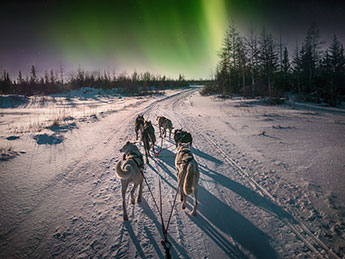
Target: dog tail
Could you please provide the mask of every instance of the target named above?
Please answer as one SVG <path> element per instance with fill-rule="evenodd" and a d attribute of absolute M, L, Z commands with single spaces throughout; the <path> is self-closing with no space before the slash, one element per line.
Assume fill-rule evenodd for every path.
<path fill-rule="evenodd" d="M 194 187 L 195 189 L 198 183 L 199 175 L 198 167 L 196 163 L 192 161 L 186 165 L 185 171 L 186 169 L 186 174 L 184 183 L 183 188 L 184 194 L 187 195 L 191 194 L 193 190 Z"/>
<path fill-rule="evenodd" d="M 128 179 L 131 176 L 130 171 L 128 167 L 132 166 L 130 165 L 128 165 L 123 169 L 121 165 L 121 161 L 119 161 L 116 165 L 116 173 L 118 177 L 122 180 Z"/>

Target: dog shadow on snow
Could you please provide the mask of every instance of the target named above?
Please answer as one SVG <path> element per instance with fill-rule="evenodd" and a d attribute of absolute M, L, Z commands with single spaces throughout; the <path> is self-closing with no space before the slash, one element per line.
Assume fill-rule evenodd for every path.
<path fill-rule="evenodd" d="M 159 233 L 161 240 L 164 240 L 164 237 L 162 233 L 162 227 L 161 223 L 158 219 L 157 211 L 151 209 L 145 198 L 142 198 L 142 201 L 140 205 L 142 208 L 144 212 L 153 222 L 156 228 L 159 232 Z M 173 237 L 169 234 L 169 230 L 168 233 L 168 240 L 171 244 L 171 248 L 170 251 L 172 258 L 178 258 L 180 257 L 185 258 L 189 258 L 188 254 L 183 245 L 181 245 L 175 241 Z M 144 227 L 145 234 L 146 234 L 150 242 L 153 246 L 159 258 L 165 258 L 165 253 L 162 245 L 157 243 L 152 234 L 150 230 L 146 227 Z"/>
<path fill-rule="evenodd" d="M 249 251 L 258 258 L 277 258 L 276 252 L 270 244 L 270 237 L 258 228 L 245 217 L 220 200 L 199 183 L 198 190 L 198 215 L 195 217 L 189 216 L 192 221 L 212 240 L 223 250 L 225 254 L 231 258 L 247 258 L 242 252 L 228 240 L 228 235 L 232 238 L 244 248 Z M 277 205 L 244 186 L 228 178 L 221 174 L 211 170 L 199 163 L 199 167 L 200 173 L 207 175 L 212 178 L 218 183 L 231 190 L 256 206 L 260 207 L 265 210 L 276 215 L 281 218 L 285 218 L 292 220 L 292 216 Z M 161 169 L 175 179 L 174 183 L 170 183 L 160 174 L 160 178 L 176 191 L 176 171 L 171 172 L 166 164 L 174 168 L 174 153 L 168 150 L 168 155 L 158 159 L 158 164 Z M 193 149 L 193 154 L 217 164 L 223 164 L 223 162 L 199 150 Z M 188 210 L 192 202 L 191 197 L 188 197 Z M 178 201 L 175 209 L 181 209 Z"/>
<path fill-rule="evenodd" d="M 280 219 L 287 218 L 290 222 L 295 223 L 294 219 L 289 213 L 279 206 L 270 200 L 260 195 L 254 191 L 244 186 L 237 182 L 232 180 L 225 176 L 200 164 L 199 163 L 199 168 L 202 173 L 210 177 L 220 184 L 234 192 L 253 204 L 254 205 L 263 209 L 271 214 L 276 214 Z"/>
<path fill-rule="evenodd" d="M 275 251 L 270 244 L 270 238 L 250 221 L 227 204 L 220 200 L 206 189 L 199 185 L 198 190 L 198 215 L 195 217 L 189 216 L 192 221 L 217 244 L 217 246 L 223 250 L 225 254 L 231 258 L 247 258 L 247 256 L 242 253 L 239 248 L 232 245 L 228 240 L 227 235 L 233 239 L 257 258 L 278 258 Z M 225 237 L 222 233 L 226 233 Z"/>
<path fill-rule="evenodd" d="M 223 164 L 223 161 L 220 160 L 200 150 L 195 148 L 192 145 L 191 149 L 192 153 L 197 156 L 199 156 L 199 157 L 210 161 L 214 163 L 219 165 Z M 171 140 L 167 140 L 171 145 L 175 147 L 176 146 L 174 142 Z M 163 152 L 165 151 L 164 149 Z"/>
<path fill-rule="evenodd" d="M 269 243 L 270 239 L 268 236 L 242 215 L 223 202 L 199 184 L 198 191 L 198 215 L 194 217 L 187 214 L 192 221 L 230 258 L 248 258 L 240 249 L 232 244 L 228 238 L 232 238 L 239 244 L 258 258 L 277 258 L 276 253 Z M 157 159 L 157 166 L 155 161 L 148 166 L 170 187 L 175 191 L 177 183 L 176 171 L 170 169 L 174 168 L 174 153 L 169 150 L 164 150 L 165 154 Z M 146 215 L 153 221 L 160 233 L 161 238 L 164 239 L 161 230 L 161 223 L 157 220 L 156 211 L 152 211 L 145 199 L 141 204 Z M 188 254 L 183 245 L 178 244 L 170 235 L 168 239 L 172 244 L 171 251 L 173 258 L 178 257 L 177 250 L 183 258 L 189 258 Z M 230 189 L 235 188 L 241 190 L 241 185 L 236 186 L 237 183 L 232 181 L 224 176 L 220 175 L 214 179 Z M 145 229 L 146 233 L 157 253 L 159 257 L 163 257 L 161 245 L 157 244 L 149 230 Z M 201 165 L 200 172 L 205 174 L 210 175 Z M 175 210 L 181 210 L 179 200 L 175 206 Z M 246 199 L 250 200 L 243 190 L 239 191 Z M 191 197 L 188 197 L 188 209 L 190 211 Z M 207 153 L 202 156 L 207 159 Z M 257 195 L 254 191 L 252 195 Z M 257 196 L 255 200 L 260 200 Z M 214 176 L 217 173 L 212 172 Z M 173 183 L 170 179 L 173 178 Z M 247 188 L 242 186 L 242 189 Z"/>
<path fill-rule="evenodd" d="M 200 216 L 195 218 L 190 216 L 191 220 L 201 228 L 218 246 L 222 248 L 223 251 L 230 255 L 223 237 L 216 233 L 210 223 L 211 223 L 219 229 L 228 234 L 243 247 L 251 252 L 258 258 L 277 258 L 276 252 L 269 243 L 270 237 L 268 236 L 248 220 L 229 206 L 221 201 L 207 190 L 199 184 L 198 193 L 198 198 L 199 204 L 198 208 Z M 294 222 L 293 218 L 290 214 L 270 200 L 265 198 L 246 187 L 234 181 L 219 173 L 199 164 L 200 172 L 212 178 L 216 182 L 222 185 L 242 197 L 256 206 L 261 208 L 270 213 L 276 215 L 280 218 L 287 218 L 290 222 Z"/>
<path fill-rule="evenodd" d="M 248 258 L 235 244 L 234 246 L 230 240 L 232 239 L 242 247 L 253 255 L 258 258 L 277 258 L 277 254 L 270 244 L 270 237 L 262 231 L 246 218 L 210 192 L 199 182 L 198 191 L 198 213 L 196 217 L 187 214 L 190 219 L 203 232 L 230 258 Z M 287 218 L 292 217 L 278 206 L 272 202 L 264 198 L 255 192 L 215 171 L 211 170 L 199 163 L 200 173 L 209 176 L 216 182 L 231 190 L 256 206 L 260 207 L 281 217 Z M 175 153 L 168 149 L 164 149 L 160 154 L 157 159 L 150 158 L 150 164 L 148 165 L 152 170 L 164 183 L 175 191 L 177 186 L 176 172 L 174 163 L 175 157 Z M 140 205 L 145 213 L 153 222 L 156 229 L 154 230 L 144 227 L 144 233 L 150 241 L 159 258 L 164 258 L 164 251 L 162 245 L 157 242 L 152 233 L 158 231 L 161 239 L 163 240 L 162 228 L 157 211 L 149 206 L 147 202 L 152 197 L 143 197 Z M 176 240 L 168 232 L 168 239 L 172 245 L 170 252 L 173 258 L 183 257 L 184 258 L 189 258 L 188 252 L 185 248 L 183 238 L 180 241 Z M 140 257 L 146 258 L 140 243 L 137 238 L 130 224 L 126 222 L 125 226 L 133 242 Z M 223 162 L 203 152 L 192 148 L 195 155 L 213 162 L 219 165 Z M 187 213 L 189 212 L 192 203 L 191 197 L 188 197 L 188 205 Z M 181 210 L 178 196 L 178 200 L 175 206 L 175 210 Z M 148 187 L 144 186 L 144 190 Z"/>

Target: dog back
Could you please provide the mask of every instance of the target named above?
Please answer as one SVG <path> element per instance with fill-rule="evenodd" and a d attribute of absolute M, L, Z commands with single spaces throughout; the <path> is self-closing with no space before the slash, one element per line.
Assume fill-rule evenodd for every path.
<path fill-rule="evenodd" d="M 176 130 L 174 134 L 174 138 L 176 145 L 179 143 L 188 143 L 192 144 L 192 135 L 188 132 L 181 130 Z"/>

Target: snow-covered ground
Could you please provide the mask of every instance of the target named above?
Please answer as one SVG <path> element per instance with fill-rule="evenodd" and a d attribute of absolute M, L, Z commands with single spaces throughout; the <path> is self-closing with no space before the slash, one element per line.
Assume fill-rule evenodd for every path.
<path fill-rule="evenodd" d="M 198 87 L 186 89 L 166 91 L 165 95 L 150 97 L 122 97 L 114 93 L 109 94 L 99 93 L 80 97 L 80 92 L 66 96 L 54 96 L 17 100 L 15 107 L 0 109 L 0 148 L 9 150 L 0 163 L 0 258 L 45 258 L 49 257 L 72 258 L 110 257 L 115 258 L 163 258 L 164 253 L 160 242 L 163 238 L 160 219 L 146 185 L 144 185 L 142 202 L 134 205 L 127 203 L 129 221 L 124 223 L 122 219 L 122 205 L 120 181 L 115 177 L 115 164 L 122 156 L 119 150 L 127 140 L 135 140 L 134 121 L 137 114 L 144 114 L 145 118 L 154 122 L 158 115 L 163 115 L 171 119 L 175 127 L 187 130 L 193 134 L 193 152 L 200 168 L 198 215 L 194 217 L 189 215 L 192 205 L 192 198 L 188 199 L 187 210 L 183 211 L 178 198 L 167 235 L 172 245 L 171 252 L 173 258 L 303 258 L 318 257 L 333 258 L 345 256 L 345 182 L 343 176 L 345 169 L 345 110 L 310 104 L 267 106 L 260 100 L 246 100 L 239 98 L 223 100 L 212 97 L 200 96 Z M 172 140 L 164 140 L 162 151 L 157 159 L 150 158 L 150 165 L 146 166 L 145 175 L 157 200 L 160 180 L 162 185 L 164 219 L 167 220 L 176 190 L 176 172 L 174 166 L 175 146 Z M 159 130 L 155 126 L 157 139 Z"/>

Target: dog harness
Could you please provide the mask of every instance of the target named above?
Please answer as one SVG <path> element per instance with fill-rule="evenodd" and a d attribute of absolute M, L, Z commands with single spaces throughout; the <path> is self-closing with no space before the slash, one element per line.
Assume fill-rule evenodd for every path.
<path fill-rule="evenodd" d="M 180 131 L 182 132 L 179 132 L 177 136 L 177 141 L 175 142 L 179 143 L 177 142 L 186 143 L 191 143 L 191 141 L 188 141 L 188 132 L 184 131 Z"/>
<path fill-rule="evenodd" d="M 144 167 L 144 162 L 143 157 L 141 153 L 138 153 L 134 151 L 132 151 L 127 154 L 127 158 L 128 160 L 132 160 L 137 164 L 138 168 L 143 169 Z"/>
<path fill-rule="evenodd" d="M 179 153 L 183 153 L 181 154 L 182 158 L 180 163 L 179 161 L 178 164 L 186 164 L 193 160 L 194 158 L 191 151 L 189 149 L 185 149 L 183 150 Z"/>

